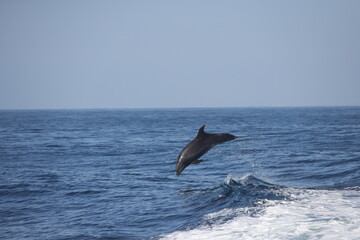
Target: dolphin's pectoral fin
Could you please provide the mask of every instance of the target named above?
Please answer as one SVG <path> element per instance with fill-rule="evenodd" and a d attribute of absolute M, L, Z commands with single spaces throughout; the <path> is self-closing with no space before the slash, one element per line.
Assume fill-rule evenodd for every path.
<path fill-rule="evenodd" d="M 195 160 L 190 164 L 199 164 L 200 163 L 204 161 L 202 160 Z"/>

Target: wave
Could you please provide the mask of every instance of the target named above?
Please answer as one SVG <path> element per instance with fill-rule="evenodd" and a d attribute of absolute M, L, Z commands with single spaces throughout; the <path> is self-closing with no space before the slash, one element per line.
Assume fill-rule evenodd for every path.
<path fill-rule="evenodd" d="M 187 202 L 192 206 L 186 214 L 188 218 L 185 222 L 179 229 L 184 229 L 195 228 L 204 224 L 211 225 L 230 220 L 240 214 L 246 214 L 250 216 L 255 216 L 259 213 L 262 212 L 268 200 L 277 200 L 279 201 L 293 198 L 288 192 L 284 191 L 285 187 L 278 185 L 272 184 L 266 181 L 260 179 L 252 175 L 246 175 L 242 177 L 238 177 L 229 175 L 221 184 L 212 188 L 198 189 L 184 190 L 180 191 L 180 195 L 184 197 Z M 230 209 L 239 209 L 240 207 L 244 211 L 234 212 L 225 216 L 206 218 L 203 216 Z"/>
<path fill-rule="evenodd" d="M 8 184 L 0 185 L 0 196 L 13 197 L 21 197 L 25 196 L 27 197 L 32 196 L 41 195 L 49 193 L 50 192 L 46 189 L 41 188 L 38 186 L 33 186 L 29 184 L 25 183 L 20 183 L 16 184 Z"/>
<path fill-rule="evenodd" d="M 85 195 L 95 195 L 100 194 L 106 192 L 102 190 L 84 190 L 82 191 L 74 191 L 66 193 L 66 196 L 76 196 L 80 195 L 78 196 Z"/>
<path fill-rule="evenodd" d="M 325 238 L 338 239 L 342 238 L 351 239 L 358 239 L 360 235 L 360 192 L 357 187 L 349 189 L 337 190 L 296 189 L 272 184 L 250 175 L 239 178 L 230 176 L 225 179 L 224 183 L 220 186 L 212 189 L 187 191 L 182 194 L 196 195 L 204 200 L 204 195 L 210 192 L 219 194 L 217 198 L 212 193 L 213 201 L 220 201 L 225 198 L 228 204 L 223 203 L 223 208 L 203 214 L 199 223 L 181 230 L 161 236 L 160 239 L 320 239 Z"/>

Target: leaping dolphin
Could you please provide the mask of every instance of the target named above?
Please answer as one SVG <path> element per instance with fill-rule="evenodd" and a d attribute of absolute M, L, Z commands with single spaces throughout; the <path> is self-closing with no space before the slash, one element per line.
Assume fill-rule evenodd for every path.
<path fill-rule="evenodd" d="M 183 148 L 178 157 L 176 164 L 176 175 L 179 176 L 184 169 L 191 164 L 197 164 L 203 161 L 198 159 L 206 153 L 212 148 L 218 144 L 233 140 L 237 138 L 241 138 L 243 136 L 235 136 L 231 134 L 226 133 L 222 133 L 210 134 L 204 132 L 205 124 L 199 128 L 196 137 Z"/>

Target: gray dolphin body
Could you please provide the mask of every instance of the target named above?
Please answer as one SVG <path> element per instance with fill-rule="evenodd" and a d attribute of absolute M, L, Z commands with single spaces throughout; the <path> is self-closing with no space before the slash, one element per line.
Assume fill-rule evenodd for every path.
<path fill-rule="evenodd" d="M 179 176 L 184 169 L 191 164 L 197 164 L 203 161 L 198 159 L 212 148 L 218 144 L 233 140 L 240 137 L 231 134 L 225 133 L 210 134 L 204 132 L 205 124 L 198 130 L 197 136 L 189 143 L 183 148 L 178 157 L 176 164 L 176 175 Z"/>

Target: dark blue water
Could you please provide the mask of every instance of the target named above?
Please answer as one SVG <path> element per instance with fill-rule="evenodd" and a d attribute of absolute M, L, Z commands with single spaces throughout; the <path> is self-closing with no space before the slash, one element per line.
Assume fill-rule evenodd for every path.
<path fill-rule="evenodd" d="M 151 238 L 184 239 L 233 239 L 238 236 L 244 239 L 261 239 L 270 234 L 272 228 L 283 225 L 271 239 L 313 239 L 317 236 L 336 236 L 332 230 L 335 226 L 340 235 L 353 239 L 360 237 L 359 219 L 360 210 L 360 107 L 312 108 L 238 108 L 216 109 L 161 109 L 127 110 L 64 110 L 0 111 L 0 239 L 147 239 Z M 187 167 L 179 177 L 175 177 L 175 161 L 182 148 L 195 136 L 198 129 L 203 124 L 207 125 L 205 129 L 209 133 L 227 132 L 248 137 L 217 146 L 202 157 L 203 163 Z M 265 227 L 270 217 L 276 226 Z M 291 207 L 292 211 L 282 212 L 277 210 Z M 321 211 L 308 219 L 314 209 Z M 287 219 L 296 223 L 287 227 Z M 287 215 L 299 211 L 297 215 Z M 307 210 L 309 214 L 300 215 Z M 274 208 L 278 212 L 272 215 Z M 289 227 L 295 230 L 288 232 Z"/>

